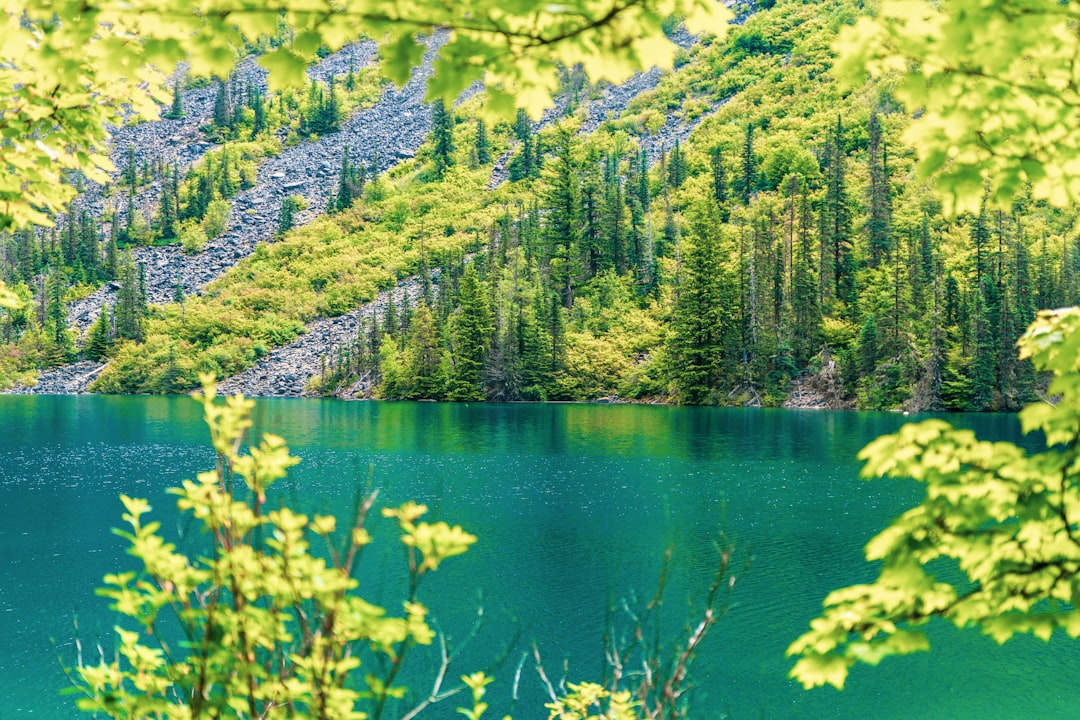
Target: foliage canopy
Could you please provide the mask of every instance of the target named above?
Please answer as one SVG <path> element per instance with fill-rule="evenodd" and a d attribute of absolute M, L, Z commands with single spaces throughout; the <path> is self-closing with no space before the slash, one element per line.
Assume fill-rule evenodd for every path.
<path fill-rule="evenodd" d="M 937 3 L 885 0 L 875 17 L 864 17 L 840 34 L 837 73 L 851 87 L 860 87 L 867 76 L 900 71 L 902 78 L 894 93 L 911 111 L 922 110 L 922 116 L 912 125 L 905 138 L 920 154 L 919 174 L 924 178 L 935 177 L 949 213 L 978 212 L 988 188 L 992 203 L 1005 209 L 1029 182 L 1034 196 L 1060 207 L 1074 206 L 1080 195 L 1080 91 L 1076 65 L 1080 44 L 1075 28 L 1080 16 L 1080 2 L 1048 0 L 947 0 Z"/>

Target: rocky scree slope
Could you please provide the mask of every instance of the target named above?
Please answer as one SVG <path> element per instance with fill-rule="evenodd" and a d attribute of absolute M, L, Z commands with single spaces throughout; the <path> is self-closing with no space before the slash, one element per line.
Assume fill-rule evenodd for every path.
<path fill-rule="evenodd" d="M 178 245 L 137 248 L 134 257 L 145 266 L 148 301 L 155 304 L 172 301 L 178 280 L 186 294 L 194 294 L 251 253 L 258 242 L 273 240 L 282 199 L 291 194 L 303 195 L 309 207 L 297 217 L 297 225 L 309 222 L 325 210 L 346 145 L 354 162 L 369 164 L 378 158 L 380 172 L 415 154 L 431 129 L 430 113 L 422 101 L 441 37 L 428 38 L 424 60 L 401 91 L 388 85 L 376 106 L 357 112 L 344 123 L 341 131 L 288 149 L 260 165 L 255 186 L 236 195 L 227 231 L 194 256 L 185 256 Z M 422 283 L 415 277 L 402 280 L 395 290 L 381 291 L 374 301 L 337 318 L 320 318 L 308 324 L 307 332 L 292 343 L 273 350 L 250 369 L 221 383 L 222 392 L 241 392 L 253 396 L 303 396 L 312 377 L 320 373 L 323 360 L 355 340 L 360 320 L 383 310 L 391 292 L 399 304 L 405 294 L 415 301 Z M 193 163 L 213 146 L 195 142 L 193 151 L 182 145 L 182 131 L 194 135 L 212 111 L 213 87 L 185 92 L 186 117 L 117 129 L 114 142 L 114 162 L 125 152 L 129 143 Z M 620 85 L 607 85 L 599 98 L 591 101 L 579 133 L 593 132 L 606 120 L 618 118 L 634 98 L 657 87 L 664 73 L 656 68 L 636 75 Z M 16 392 L 83 393 L 104 366 L 84 362 L 43 371 L 35 387 Z M 723 105 L 719 103 L 687 124 L 673 111 L 659 131 L 642 138 L 651 162 L 658 161 L 661 151 L 685 140 L 699 124 Z M 315 79 L 325 79 L 372 61 L 378 53 L 374 43 L 359 43 L 329 57 L 308 74 Z M 69 319 L 83 332 L 95 321 L 103 302 L 113 303 L 118 285 L 111 283 L 69 307 Z M 265 72 L 249 58 L 238 69 L 240 80 L 265 87 Z M 493 189 L 505 180 L 510 151 L 496 162 L 489 185 Z M 562 97 L 537 125 L 538 130 L 563 116 L 568 99 Z M 83 200 L 91 211 L 101 208 L 100 189 L 90 189 Z M 690 48 L 697 39 L 681 28 L 673 38 L 682 48 Z M 356 396 L 366 393 L 370 388 L 354 388 Z M 143 196 L 156 199 L 156 192 L 144 191 Z"/>

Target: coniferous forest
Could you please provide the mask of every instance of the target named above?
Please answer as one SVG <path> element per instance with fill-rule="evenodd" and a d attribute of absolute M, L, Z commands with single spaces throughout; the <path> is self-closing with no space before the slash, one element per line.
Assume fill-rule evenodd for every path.
<path fill-rule="evenodd" d="M 836 33 L 862 12 L 855 2 L 808 4 L 783 1 L 745 13 L 723 41 L 704 38 L 678 55 L 675 69 L 618 114 L 593 123 L 588 111 L 603 91 L 573 69 L 563 71 L 558 118 L 539 125 L 521 112 L 515 122 L 485 123 L 478 98 L 429 105 L 431 132 L 414 158 L 365 162 L 343 144 L 325 208 L 305 215 L 306 199 L 293 193 L 281 200 L 276 234 L 203 289 L 184 286 L 177 266 L 175 291 L 166 303 L 147 302 L 145 267 L 132 252 L 147 246 L 180 244 L 183 264 L 226 230 L 237 192 L 253 186 L 261 162 L 312 138 L 333 136 L 352 112 L 377 103 L 381 83 L 371 67 L 356 67 L 296 90 L 273 92 L 235 81 L 182 76 L 177 87 L 214 86 L 213 113 L 201 133 L 212 149 L 186 168 L 127 148 L 114 182 L 101 189 L 100 213 L 76 207 L 49 230 L 23 229 L 3 236 L 0 278 L 28 302 L 0 317 L 0 383 L 9 387 L 77 360 L 108 362 L 89 389 L 100 392 L 173 393 L 196 387 L 200 371 L 228 379 L 303 334 L 307 324 L 382 299 L 350 335 L 327 349 L 307 388 L 313 394 L 400 399 L 477 400 L 622 400 L 712 405 L 813 406 L 919 410 L 1017 410 L 1046 388 L 1014 346 L 1039 309 L 1080 303 L 1080 254 L 1074 214 L 1019 195 L 1009 211 L 990 206 L 947 220 L 931 178 L 916 177 L 913 151 L 902 138 L 910 120 L 892 97 L 895 80 L 886 75 L 841 94 L 830 74 Z M 68 318 L 67 307 L 104 285 L 116 291 L 81 325 Z M 165 117 L 185 113 L 179 92 Z"/>

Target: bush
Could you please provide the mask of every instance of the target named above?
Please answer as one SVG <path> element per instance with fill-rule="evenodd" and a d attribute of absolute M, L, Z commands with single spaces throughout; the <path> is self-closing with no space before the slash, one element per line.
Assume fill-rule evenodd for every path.
<path fill-rule="evenodd" d="M 222 199 L 218 199 L 211 202 L 208 207 L 202 222 L 202 227 L 208 240 L 212 240 L 221 235 L 227 228 L 229 219 L 231 212 L 231 204 L 226 200 Z"/>
<path fill-rule="evenodd" d="M 203 226 L 193 219 L 183 221 L 178 230 L 178 236 L 184 252 L 188 254 L 197 254 L 203 250 L 208 241 L 207 234 L 203 228 Z"/>

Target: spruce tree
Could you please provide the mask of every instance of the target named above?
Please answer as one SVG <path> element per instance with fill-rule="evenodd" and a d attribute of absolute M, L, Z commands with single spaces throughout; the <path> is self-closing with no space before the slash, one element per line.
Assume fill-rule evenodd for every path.
<path fill-rule="evenodd" d="M 794 316 L 792 331 L 792 343 L 796 363 L 802 367 L 817 351 L 819 346 L 821 315 L 816 273 L 817 258 L 814 252 L 813 215 L 809 191 L 805 182 L 796 176 L 795 181 L 798 185 L 799 199 L 797 235 L 792 262 L 792 309 Z"/>
<path fill-rule="evenodd" d="M 749 123 L 746 127 L 744 144 L 742 156 L 742 174 L 740 182 L 740 194 L 744 206 L 748 206 L 751 198 L 756 189 L 757 165 L 753 147 L 753 140 L 754 128 Z"/>
<path fill-rule="evenodd" d="M 432 114 L 432 125 L 433 147 L 432 151 L 433 173 L 436 178 L 442 178 L 448 168 L 453 165 L 453 114 L 448 110 L 444 101 L 440 99 L 434 103 Z"/>
<path fill-rule="evenodd" d="M 266 129 L 266 119 L 265 115 L 266 111 L 262 97 L 258 88 L 253 88 L 249 96 L 249 104 L 254 113 L 252 130 L 250 137 L 253 140 L 262 132 Z"/>
<path fill-rule="evenodd" d="M 183 109 L 182 100 L 182 75 L 178 74 L 174 86 L 173 99 L 169 110 L 162 116 L 167 119 L 179 119 L 183 117 L 185 113 Z"/>
<path fill-rule="evenodd" d="M 668 172 L 667 180 L 671 188 L 678 189 L 685 181 L 687 173 L 687 168 L 681 149 L 679 140 L 677 138 L 675 144 L 669 157 L 667 166 Z"/>
<path fill-rule="evenodd" d="M 104 265 L 103 269 L 104 279 L 109 280 L 115 280 L 118 275 L 118 252 L 119 222 L 116 211 L 114 210 L 110 226 L 110 230 L 109 237 L 106 243 Z"/>
<path fill-rule="evenodd" d="M 583 225 L 576 136 L 567 128 L 560 125 L 556 133 L 556 157 L 548 172 L 548 181 L 545 185 L 544 206 L 544 233 L 545 249 L 544 258 L 549 268 L 549 274 L 552 287 L 561 299 L 563 307 L 570 309 L 573 298 L 573 280 L 578 274 L 578 251 L 582 233 Z"/>
<path fill-rule="evenodd" d="M 46 279 L 46 295 L 45 326 L 47 341 L 47 351 L 45 361 L 49 368 L 65 364 L 69 359 L 72 351 L 71 338 L 67 328 L 66 295 L 68 281 L 63 269 L 57 262 Z"/>
<path fill-rule="evenodd" d="M 710 152 L 711 184 L 712 195 L 720 211 L 720 220 L 725 223 L 729 214 L 726 174 L 722 147 L 718 145 Z"/>
<path fill-rule="evenodd" d="M 351 163 L 349 156 L 349 147 L 345 146 L 342 156 L 342 162 L 339 174 L 336 193 L 331 197 L 328 208 L 331 213 L 341 212 L 351 207 L 356 199 L 362 195 L 364 180 L 363 175 L 358 168 Z"/>
<path fill-rule="evenodd" d="M 217 81 L 215 99 L 213 109 L 212 120 L 214 127 L 223 129 L 229 126 L 232 115 L 230 111 L 229 106 L 225 83 L 219 78 Z"/>
<path fill-rule="evenodd" d="M 481 283 L 474 266 L 470 264 L 466 269 L 460 283 L 458 299 L 459 308 L 451 323 L 453 374 L 448 379 L 448 398 L 457 401 L 484 400 L 484 389 L 482 383 L 483 366 L 488 353 L 494 328 L 486 287 Z"/>
<path fill-rule="evenodd" d="M 106 359 L 112 346 L 111 329 L 109 319 L 110 309 L 103 301 L 100 313 L 97 319 L 89 329 L 85 355 L 87 359 L 100 362 Z"/>
<path fill-rule="evenodd" d="M 179 198 L 178 197 L 178 184 L 175 178 L 177 171 L 175 165 L 162 184 L 162 188 L 159 198 L 158 218 L 159 228 L 159 237 L 164 240 L 176 239 L 177 235 Z"/>
<path fill-rule="evenodd" d="M 84 210 L 80 216 L 79 231 L 78 256 L 77 260 L 82 269 L 85 281 L 93 282 L 99 278 L 101 264 L 99 246 L 99 231 L 96 222 L 91 214 Z"/>
<path fill-rule="evenodd" d="M 295 223 L 295 215 L 302 206 L 302 199 L 295 195 L 290 195 L 283 199 L 279 215 L 279 220 L 277 233 L 279 236 L 284 234 L 294 227 Z"/>
<path fill-rule="evenodd" d="M 822 231 L 821 236 L 822 247 L 828 254 L 828 263 L 822 258 L 823 284 L 828 284 L 833 297 L 847 304 L 850 315 L 855 300 L 854 265 L 851 242 L 852 224 L 852 214 L 848 198 L 844 160 L 844 130 L 841 118 L 838 114 L 834 131 L 828 135 L 825 153 L 826 167 L 826 190 L 821 218 Z"/>
<path fill-rule="evenodd" d="M 133 144 L 129 144 L 126 155 L 126 160 L 122 176 L 122 180 L 130 189 L 133 193 L 138 183 L 138 167 L 136 154 L 136 150 Z"/>
<path fill-rule="evenodd" d="M 491 162 L 490 144 L 487 136 L 486 125 L 482 119 L 477 119 L 476 126 L 476 135 L 475 148 L 476 160 L 479 165 L 484 165 Z"/>
<path fill-rule="evenodd" d="M 445 392 L 445 379 L 442 367 L 442 350 L 431 311 L 425 303 L 421 303 L 412 317 L 409 335 L 402 354 L 402 362 L 404 377 L 401 386 L 401 395 L 406 399 L 416 400 L 425 399 L 441 399 Z"/>
<path fill-rule="evenodd" d="M 231 176 L 230 161 L 228 146 L 222 149 L 221 160 L 220 178 L 217 192 L 220 197 L 226 199 L 230 199 L 236 195 L 237 187 Z"/>
<path fill-rule="evenodd" d="M 888 258 L 891 252 L 890 228 L 891 198 L 887 168 L 886 146 L 882 136 L 882 130 L 879 116 L 875 110 L 870 116 L 868 130 L 869 202 L 869 217 L 867 221 L 867 227 L 869 250 L 869 265 L 875 268 Z"/>
<path fill-rule="evenodd" d="M 115 308 L 115 335 L 117 339 L 127 339 L 142 343 L 145 311 L 146 306 L 144 284 L 141 280 L 141 270 L 130 255 L 125 255 L 119 266 L 119 286 Z"/>
<path fill-rule="evenodd" d="M 718 239 L 719 221 L 715 203 L 700 203 L 691 208 L 693 233 L 684 259 L 668 347 L 672 361 L 672 372 L 680 403 L 699 404 L 710 402 L 719 386 L 726 343 L 733 339 L 726 313 L 729 304 L 723 295 L 721 280 L 723 274 Z"/>

